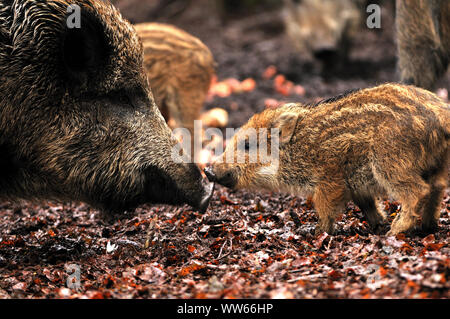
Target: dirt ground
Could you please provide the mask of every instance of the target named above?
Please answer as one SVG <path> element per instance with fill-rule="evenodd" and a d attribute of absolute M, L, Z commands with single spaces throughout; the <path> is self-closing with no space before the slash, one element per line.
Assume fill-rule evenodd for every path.
<path fill-rule="evenodd" d="M 336 235 L 312 236 L 318 218 L 309 200 L 285 194 L 236 192 L 218 186 L 211 205 L 203 216 L 187 207 L 157 206 L 143 206 L 111 225 L 104 223 L 99 214 L 82 203 L 0 204 L 0 298 L 450 298 L 450 193 L 448 189 L 442 202 L 439 229 L 432 235 L 417 232 L 410 236 L 388 237 L 372 232 L 359 209 L 349 203 L 346 211 L 338 221 Z M 224 18 L 207 12 L 201 5 L 191 6 L 178 15 L 171 14 L 152 16 L 155 21 L 172 23 L 199 37 L 209 46 L 216 59 L 218 81 L 233 78 L 241 81 L 250 78 L 257 84 L 254 89 L 225 97 L 211 96 L 204 108 L 223 107 L 230 115 L 229 127 L 239 127 L 254 113 L 277 101 L 309 102 L 338 94 L 350 89 L 366 87 L 398 79 L 395 69 L 394 11 L 391 0 L 382 2 L 382 28 L 378 30 L 362 29 L 354 41 L 349 62 L 335 70 L 323 70 L 319 62 L 310 61 L 296 53 L 284 33 L 279 8 L 270 7 Z M 127 18 L 134 22 L 142 22 L 150 16 L 149 12 L 126 4 L 124 0 L 118 4 Z M 288 95 L 274 86 L 276 75 L 281 75 L 302 89 Z M 393 200 L 385 200 L 380 203 L 391 221 L 402 206 Z M 439 88 L 450 89 L 450 77 L 448 73 L 438 84 Z M 277 73 L 269 77 L 266 72 L 269 67 Z M 80 286 L 74 287 L 78 273 Z"/>

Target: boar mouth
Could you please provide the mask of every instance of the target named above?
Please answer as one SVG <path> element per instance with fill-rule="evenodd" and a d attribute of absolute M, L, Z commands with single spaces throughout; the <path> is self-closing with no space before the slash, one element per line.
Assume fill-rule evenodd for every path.
<path fill-rule="evenodd" d="M 147 203 L 162 204 L 179 205 L 188 204 L 196 210 L 203 214 L 207 210 L 215 188 L 215 184 L 205 185 L 204 184 L 201 177 L 200 171 L 192 176 L 186 177 L 182 187 L 179 186 L 174 179 L 169 176 L 165 171 L 153 166 L 148 168 L 145 171 L 146 180 L 144 202 Z"/>

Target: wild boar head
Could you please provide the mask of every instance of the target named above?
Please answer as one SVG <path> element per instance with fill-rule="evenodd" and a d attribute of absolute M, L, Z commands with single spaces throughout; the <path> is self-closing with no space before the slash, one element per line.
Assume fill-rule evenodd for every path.
<path fill-rule="evenodd" d="M 237 189 L 245 188 L 249 189 L 258 190 L 262 189 L 273 190 L 279 189 L 280 183 L 278 176 L 280 165 L 284 165 L 285 157 L 285 150 L 288 148 L 296 127 L 298 116 L 302 112 L 302 108 L 295 104 L 290 104 L 275 110 L 269 109 L 253 116 L 233 137 L 227 144 L 225 151 L 211 166 L 205 169 L 205 173 L 210 181 L 213 181 L 230 188 Z"/>
<path fill-rule="evenodd" d="M 132 26 L 107 1 L 85 0 L 54 0 L 44 1 L 31 0 L 27 1 L 1 1 L 0 6 L 0 161 L 0 197 L 6 198 L 71 200 L 82 201 L 104 210 L 117 212 L 132 209 L 143 203 L 189 204 L 204 211 L 208 203 L 210 193 L 205 189 L 199 169 L 193 164 L 175 162 L 171 155 L 176 141 L 154 102 L 143 66 L 143 53 L 142 46 Z M 80 11 L 80 27 L 69 28 L 67 21 L 70 12 L 69 5 Z"/>

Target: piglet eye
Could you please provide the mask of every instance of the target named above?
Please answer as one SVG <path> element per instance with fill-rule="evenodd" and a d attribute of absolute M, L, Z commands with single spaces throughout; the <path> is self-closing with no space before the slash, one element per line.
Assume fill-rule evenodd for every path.
<path fill-rule="evenodd" d="M 253 142 L 249 141 L 249 139 L 245 139 L 245 140 L 242 141 L 242 139 L 238 144 L 238 146 L 241 151 L 245 151 L 247 152 L 257 147 L 257 146 L 258 145 Z"/>
<path fill-rule="evenodd" d="M 244 147 L 246 151 L 249 151 L 250 149 L 250 145 L 249 140 L 245 140 L 245 142 Z"/>

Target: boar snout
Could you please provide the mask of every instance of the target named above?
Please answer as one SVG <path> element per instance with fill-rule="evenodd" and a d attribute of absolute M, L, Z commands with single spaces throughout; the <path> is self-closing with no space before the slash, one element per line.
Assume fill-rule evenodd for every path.
<path fill-rule="evenodd" d="M 208 206 L 214 190 L 214 184 L 205 185 L 198 168 L 195 164 L 173 164 L 172 169 L 163 170 L 153 167 L 146 168 L 146 195 L 145 202 L 158 203 L 177 205 L 188 204 L 199 212 L 204 213 Z"/>
<path fill-rule="evenodd" d="M 237 178 L 231 169 L 220 170 L 211 166 L 204 169 L 205 174 L 210 182 L 218 183 L 219 184 L 229 188 L 233 188 L 236 186 L 237 182 Z"/>
<path fill-rule="evenodd" d="M 209 166 L 204 169 L 204 172 L 210 182 L 216 182 L 216 176 L 211 166 Z"/>
<path fill-rule="evenodd" d="M 197 190 L 195 194 L 192 194 L 192 197 L 186 197 L 183 201 L 187 203 L 197 211 L 202 214 L 205 213 L 208 207 L 214 191 L 215 185 L 215 183 L 211 183 L 207 185 L 202 185 L 202 187 L 198 190 Z"/>
<path fill-rule="evenodd" d="M 212 184 L 207 185 L 204 190 L 205 190 L 204 194 L 199 204 L 196 208 L 201 214 L 205 213 L 209 205 L 211 199 L 213 195 L 215 187 L 215 183 L 210 183 Z"/>

